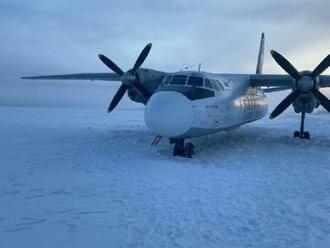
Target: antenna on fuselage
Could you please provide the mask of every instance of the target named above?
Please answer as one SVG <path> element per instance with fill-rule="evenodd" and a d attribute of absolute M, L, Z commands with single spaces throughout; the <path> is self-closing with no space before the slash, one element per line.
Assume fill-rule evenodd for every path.
<path fill-rule="evenodd" d="M 180 71 L 186 71 L 195 66 L 197 65 L 195 64 L 191 64 L 193 65 L 185 66 L 185 67 L 180 69 Z"/>
<path fill-rule="evenodd" d="M 181 68 L 180 71 L 185 71 L 189 70 L 189 69 L 194 67 L 198 65 L 198 72 L 200 72 L 201 67 L 201 63 L 197 64 L 193 64 L 189 66 L 185 66 L 182 70 Z"/>

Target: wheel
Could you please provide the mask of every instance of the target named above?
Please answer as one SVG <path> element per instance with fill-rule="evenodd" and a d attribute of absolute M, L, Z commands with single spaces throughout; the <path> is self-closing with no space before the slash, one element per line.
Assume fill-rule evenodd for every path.
<path fill-rule="evenodd" d="M 186 157 L 191 158 L 194 153 L 194 147 L 192 143 L 187 143 L 185 146 L 184 152 Z"/>
<path fill-rule="evenodd" d="M 300 135 L 298 131 L 295 131 L 294 133 L 294 137 L 299 137 Z"/>
<path fill-rule="evenodd" d="M 304 131 L 304 138 L 309 140 L 310 138 L 310 133 L 306 131 L 305 133 Z"/>
<path fill-rule="evenodd" d="M 177 156 L 180 155 L 180 151 L 179 146 L 180 145 L 176 144 L 174 146 L 173 152 L 173 156 Z"/>
<path fill-rule="evenodd" d="M 184 143 L 180 142 L 176 143 L 175 143 L 173 152 L 173 156 L 180 156 L 184 155 L 185 150 L 184 147 Z"/>
<path fill-rule="evenodd" d="M 177 156 L 178 154 L 178 152 L 175 145 L 173 151 L 173 156 Z"/>

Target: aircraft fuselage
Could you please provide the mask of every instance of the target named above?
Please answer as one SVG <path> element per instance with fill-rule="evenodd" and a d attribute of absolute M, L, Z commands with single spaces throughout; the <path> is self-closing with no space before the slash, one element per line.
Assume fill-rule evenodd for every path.
<path fill-rule="evenodd" d="M 145 111 L 145 121 L 148 127 L 156 133 L 166 137 L 175 138 L 191 138 L 215 133 L 220 131 L 232 129 L 241 125 L 247 123 L 260 119 L 266 115 L 268 107 L 265 95 L 260 88 L 254 88 L 250 86 L 248 77 L 243 75 L 231 75 L 189 72 L 182 72 L 171 75 L 172 81 L 165 78 L 160 86 L 148 101 Z M 203 83 L 195 86 L 193 82 L 189 83 L 194 76 L 195 80 L 203 77 Z"/>

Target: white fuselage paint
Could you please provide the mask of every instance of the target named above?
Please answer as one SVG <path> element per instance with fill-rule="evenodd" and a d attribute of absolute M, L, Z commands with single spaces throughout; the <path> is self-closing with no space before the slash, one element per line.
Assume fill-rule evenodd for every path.
<path fill-rule="evenodd" d="M 254 88 L 250 87 L 248 77 L 243 75 L 217 74 L 203 73 L 204 76 L 210 79 L 214 79 L 220 81 L 225 88 L 221 90 L 214 90 L 215 96 L 194 100 L 190 100 L 181 93 L 175 91 L 158 91 L 153 94 L 146 107 L 145 112 L 145 121 L 148 127 L 155 132 L 163 136 L 173 138 L 177 137 L 184 138 L 189 138 L 207 135 L 225 130 L 229 130 L 239 126 L 262 118 L 266 115 L 268 107 L 265 95 L 261 89 Z"/>

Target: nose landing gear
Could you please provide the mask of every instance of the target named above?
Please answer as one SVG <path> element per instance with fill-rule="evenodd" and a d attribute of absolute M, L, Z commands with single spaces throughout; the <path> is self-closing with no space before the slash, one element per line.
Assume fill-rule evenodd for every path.
<path fill-rule="evenodd" d="M 170 143 L 173 144 L 174 142 L 173 156 L 180 156 L 185 157 L 192 158 L 192 155 L 194 155 L 194 145 L 191 143 L 189 143 L 185 144 L 184 139 L 177 138 L 175 139 L 170 139 Z"/>
<path fill-rule="evenodd" d="M 309 141 L 310 137 L 310 133 L 308 131 L 304 131 L 305 116 L 305 112 L 302 112 L 301 116 L 301 120 L 300 131 L 295 131 L 294 133 L 294 137 L 298 137 L 302 139 L 308 139 Z"/>
<path fill-rule="evenodd" d="M 191 143 L 187 143 L 185 146 L 185 152 L 184 152 L 186 157 L 191 158 L 192 158 L 192 155 L 194 155 L 194 145 Z"/>

